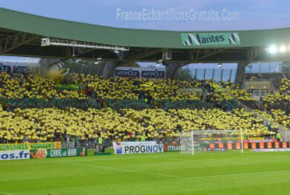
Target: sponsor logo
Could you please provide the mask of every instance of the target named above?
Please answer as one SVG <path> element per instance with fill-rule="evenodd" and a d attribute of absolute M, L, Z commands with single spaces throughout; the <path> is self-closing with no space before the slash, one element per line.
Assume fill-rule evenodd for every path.
<path fill-rule="evenodd" d="M 181 150 L 181 146 L 179 145 L 169 145 L 166 147 L 164 147 L 164 152 L 180 152 Z"/>
<path fill-rule="evenodd" d="M 47 142 L 43 143 L 32 143 L 14 144 L 0 144 L 0 150 L 29 150 L 46 149 L 60 149 L 61 147 L 61 142 Z"/>
<path fill-rule="evenodd" d="M 151 153 L 162 152 L 164 151 L 163 146 L 156 143 L 156 141 L 143 141 L 138 142 L 113 142 L 113 146 L 115 154 L 122 154 L 139 153 Z"/>
<path fill-rule="evenodd" d="M 139 71 L 129 70 L 115 70 L 115 76 L 126 77 L 134 78 L 138 78 L 140 74 Z"/>
<path fill-rule="evenodd" d="M 11 72 L 11 67 L 10 66 L 6 66 L 0 63 L 0 72 L 6 71 L 7 72 Z"/>
<path fill-rule="evenodd" d="M 217 45 L 239 45 L 240 43 L 240 39 L 238 33 L 182 33 L 181 36 L 181 38 L 183 46 L 203 46 L 210 45 L 208 46 Z"/>
<path fill-rule="evenodd" d="M 47 150 L 47 153 L 46 158 L 50 158 L 65 157 L 83 156 L 85 156 L 87 155 L 87 149 L 85 148 L 76 148 L 74 149 L 61 149 L 51 150 Z"/>
<path fill-rule="evenodd" d="M 144 78 L 164 78 L 165 76 L 165 71 L 142 71 L 141 73 L 141 77 Z"/>
<path fill-rule="evenodd" d="M 244 140 L 244 142 L 255 143 L 253 142 L 257 143 L 262 142 L 266 142 L 264 143 L 269 142 L 273 143 L 277 140 L 273 139 L 264 139 L 266 138 L 262 139 L 258 138 L 257 139 L 253 138 L 249 138 L 249 139 Z"/>
<path fill-rule="evenodd" d="M 122 77 L 139 78 L 165 78 L 166 74 L 166 70 L 163 68 L 143 68 L 121 67 L 117 67 L 115 71 L 114 72 L 114 76 L 117 77 Z"/>
<path fill-rule="evenodd" d="M 64 157 L 77 156 L 77 150 L 75 149 L 62 149 L 60 150 L 49 150 L 49 155 L 51 158 L 58 157 Z"/>
<path fill-rule="evenodd" d="M 0 161 L 3 160 L 21 160 L 28 159 L 30 158 L 29 151 L 30 150 L 18 150 L 16 151 L 0 151 Z"/>
<path fill-rule="evenodd" d="M 79 152 L 79 155 L 78 154 L 78 150 L 77 152 L 77 156 L 85 156 L 87 155 L 87 149 L 86 148 L 82 148 L 82 151 Z"/>
<path fill-rule="evenodd" d="M 258 152 L 273 152 L 286 151 L 290 151 L 290 148 L 281 148 L 283 149 L 279 148 L 281 149 L 255 149 L 251 151 Z"/>
<path fill-rule="evenodd" d="M 164 151 L 163 149 L 163 145 L 137 145 L 133 146 L 125 146 L 124 148 L 124 152 L 125 154 L 140 153 L 159 153 Z"/>
<path fill-rule="evenodd" d="M 123 152 L 122 153 L 123 150 L 121 146 L 120 146 L 116 148 L 116 153 L 118 154 L 122 154 Z"/>
<path fill-rule="evenodd" d="M 31 150 L 30 153 L 30 157 L 33 159 L 42 159 L 46 158 L 47 152 L 47 150 L 45 149 L 42 149 L 38 150 Z"/>

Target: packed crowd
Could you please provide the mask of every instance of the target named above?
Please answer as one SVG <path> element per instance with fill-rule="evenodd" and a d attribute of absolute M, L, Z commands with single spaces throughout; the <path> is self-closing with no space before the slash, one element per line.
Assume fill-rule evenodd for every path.
<path fill-rule="evenodd" d="M 69 74 L 64 79 L 54 80 L 34 75 L 25 75 L 18 77 L 12 77 L 6 73 L 0 73 L 0 98 L 7 100 L 14 99 L 21 102 L 27 99 L 40 99 L 47 101 L 58 99 L 68 102 L 72 99 L 82 102 L 89 100 L 104 103 L 101 109 L 97 109 L 88 105 L 85 110 L 70 105 L 62 109 L 56 106 L 46 107 L 29 106 L 24 109 L 17 108 L 13 109 L 5 109 L 0 112 L 0 142 L 21 142 L 25 141 L 36 142 L 54 141 L 91 140 L 101 137 L 112 140 L 116 139 L 125 140 L 140 139 L 143 135 L 148 139 L 178 137 L 180 132 L 195 130 L 227 129 L 236 130 L 242 130 L 246 136 L 256 136 L 272 134 L 278 129 L 278 125 L 268 125 L 253 113 L 238 108 L 225 111 L 216 106 L 211 109 L 204 108 L 194 109 L 159 109 L 158 102 L 166 100 L 171 104 L 182 101 L 211 102 L 218 103 L 230 101 L 253 101 L 250 95 L 236 85 L 229 82 L 216 83 L 212 80 L 206 81 L 184 81 L 153 79 L 140 79 L 116 78 L 104 79 L 98 76 L 78 74 Z M 124 108 L 112 109 L 103 100 L 112 100 L 117 101 L 126 100 L 131 101 L 136 100 L 155 105 L 150 109 L 132 109 Z M 286 127 L 290 127 L 290 116 L 282 110 L 272 109 L 269 113 L 257 110 L 257 113 Z"/>
<path fill-rule="evenodd" d="M 289 89 L 290 91 L 290 79 L 286 77 L 284 78 L 282 78 L 279 91 L 281 91 L 283 93 L 288 91 Z"/>
<path fill-rule="evenodd" d="M 110 99 L 117 99 L 121 100 L 126 99 L 130 100 L 143 99 L 148 101 L 153 100 L 157 101 L 164 100 L 177 101 L 184 100 L 197 101 L 201 100 L 202 90 L 205 89 L 211 101 L 223 101 L 232 100 L 236 98 L 240 100 L 252 100 L 249 95 L 244 90 L 240 90 L 238 86 L 229 82 L 223 82 L 218 84 L 213 81 L 184 81 L 156 79 L 131 79 L 118 77 L 116 78 L 104 79 L 98 76 L 79 74 L 70 74 L 64 78 L 56 81 L 36 75 L 23 75 L 19 77 L 12 77 L 4 71 L 0 75 L 0 97 L 8 99 L 12 98 L 19 99 L 31 98 L 42 99 L 70 99 L 68 98 L 83 100 L 87 97 L 90 96 L 94 97 L 99 100 Z"/>
<path fill-rule="evenodd" d="M 288 78 L 282 78 L 279 90 L 273 94 L 268 94 L 264 99 L 264 103 L 263 107 L 268 111 L 271 111 L 271 109 L 281 109 L 285 111 L 286 111 L 287 114 L 290 113 L 290 79 Z"/>
<path fill-rule="evenodd" d="M 232 83 L 228 81 L 228 82 L 215 83 L 214 81 L 208 81 L 210 86 L 214 89 L 212 91 L 211 89 L 212 95 L 212 100 L 216 101 L 231 100 L 235 99 L 239 100 L 248 101 L 252 101 L 254 100 L 249 93 L 245 92 L 247 91 L 243 89 L 240 89 L 239 85 L 235 84 Z"/>
<path fill-rule="evenodd" d="M 74 90 L 58 90 L 55 81 L 36 75 L 23 75 L 19 77 L 13 77 L 5 72 L 0 73 L 0 97 L 8 99 L 23 99 L 27 98 L 30 99 L 34 98 L 39 99 L 49 99 L 56 98 L 61 99 L 70 98 L 82 100 L 86 98 L 86 96 L 78 91 Z"/>
<path fill-rule="evenodd" d="M 32 142 L 43 141 L 71 141 L 76 139 L 83 140 L 93 140 L 101 137 L 112 140 L 118 139 L 121 140 L 137 140 L 145 135 L 146 139 L 178 137 L 180 133 L 193 130 L 214 130 L 218 129 L 222 130 L 227 129 L 243 131 L 246 136 L 258 136 L 273 133 L 263 124 L 263 120 L 254 117 L 253 114 L 242 109 L 236 109 L 231 112 L 225 112 L 219 109 L 211 109 L 191 110 L 187 109 L 171 110 L 166 111 L 162 109 L 146 109 L 139 111 L 131 109 L 122 109 L 118 111 L 110 109 L 93 109 L 83 110 L 72 108 L 65 110 L 49 108 L 45 109 L 24 109 L 26 110 L 16 109 L 14 112 L 0 111 L 0 140 L 3 142 L 28 141 Z"/>
<path fill-rule="evenodd" d="M 272 109 L 268 112 L 267 112 L 256 110 L 255 111 L 261 115 L 263 117 L 268 120 L 276 122 L 271 126 L 274 128 L 278 129 L 278 125 L 281 125 L 289 129 L 290 127 L 290 115 L 289 115 L 284 111 L 279 109 L 275 110 L 276 109 Z"/>

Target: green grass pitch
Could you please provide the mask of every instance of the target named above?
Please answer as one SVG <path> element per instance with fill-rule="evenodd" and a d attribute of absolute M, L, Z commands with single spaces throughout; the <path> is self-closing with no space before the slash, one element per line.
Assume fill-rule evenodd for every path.
<path fill-rule="evenodd" d="M 97 156 L 62 158 L 34 160 L 12 161 L 0 161 L 0 195 L 45 195 L 49 194 L 56 195 L 128 195 L 132 194 L 137 195 L 177 195 L 200 194 L 286 194 L 290 193 L 290 152 L 262 153 L 247 152 L 243 154 L 226 152 L 209 152 L 205 153 L 199 153 L 194 156 L 173 153 L 126 155 Z"/>

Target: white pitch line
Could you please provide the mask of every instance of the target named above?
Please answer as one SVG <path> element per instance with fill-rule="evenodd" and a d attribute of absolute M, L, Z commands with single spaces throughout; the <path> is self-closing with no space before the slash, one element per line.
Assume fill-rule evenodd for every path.
<path fill-rule="evenodd" d="M 46 160 L 42 159 L 43 160 L 35 159 L 30 159 L 29 161 L 25 161 L 28 163 L 18 163 L 4 164 L 0 164 L 0 168 L 3 167 L 8 166 L 27 165 L 36 165 L 55 164 L 67 163 L 80 162 L 100 161 L 123 160 L 138 159 L 168 159 L 178 161 L 190 161 L 194 160 L 194 162 L 198 161 L 202 161 L 206 159 L 188 158 L 178 158 L 183 156 L 175 155 L 171 155 L 173 154 L 167 155 L 163 154 L 162 156 L 144 156 L 140 155 L 140 156 L 129 157 L 124 155 L 119 157 L 120 158 L 103 158 L 101 159 L 96 156 L 87 156 L 83 158 L 90 158 L 81 160 L 77 159 L 76 160 L 64 161 L 58 162 L 60 161 L 47 162 Z M 282 155 L 278 155 L 280 156 L 276 156 L 276 158 L 279 157 L 283 158 L 286 156 Z M 207 159 L 206 160 L 207 161 L 213 160 L 214 161 L 217 159 Z M 56 159 L 61 159 L 59 158 L 53 158 Z M 24 162 L 24 161 L 20 161 L 23 162 Z"/>
<path fill-rule="evenodd" d="M 136 157 L 128 157 L 130 158 L 123 156 L 125 157 L 116 158 L 98 159 L 97 158 L 99 157 L 95 156 L 96 157 L 90 156 L 91 157 L 90 159 L 82 160 L 65 161 L 61 162 L 46 162 L 35 159 L 31 159 L 30 158 L 29 163 L 20 163 L 4 164 L 0 164 L 0 168 L 2 166 L 8 166 L 25 165 L 34 165 L 51 164 L 69 163 L 72 162 L 81 162 L 96 161 L 121 160 L 139 159 L 167 159 L 185 161 L 189 159 L 177 159 L 174 157 L 169 156 L 151 157 L 153 156 L 147 157 L 142 156 Z M 32 163 L 33 160 L 36 163 Z M 59 158 L 54 158 L 57 159 L 61 159 Z M 40 162 L 42 163 L 37 163 Z M 192 160 L 191 158 L 190 160 Z M 201 158 L 200 160 L 202 160 Z"/>
<path fill-rule="evenodd" d="M 106 169 L 119 171 L 126 172 L 137 173 L 149 175 L 160 176 L 167 177 L 176 178 L 183 179 L 186 177 L 175 176 L 163 174 L 159 174 L 147 172 L 136 171 L 134 170 L 122 169 L 109 167 L 96 165 L 82 164 L 78 163 L 77 165 L 80 165 L 90 167 L 96 167 L 102 169 Z M 71 163 L 67 163 L 67 164 L 76 165 L 76 164 Z"/>
<path fill-rule="evenodd" d="M 0 191 L 0 194 L 9 195 L 16 195 L 11 193 L 6 192 Z"/>

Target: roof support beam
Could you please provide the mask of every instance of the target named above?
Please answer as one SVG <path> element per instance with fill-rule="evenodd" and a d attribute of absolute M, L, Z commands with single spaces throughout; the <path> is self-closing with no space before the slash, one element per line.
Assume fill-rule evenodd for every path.
<path fill-rule="evenodd" d="M 125 64 L 129 64 L 134 63 L 139 60 L 146 57 L 150 56 L 163 51 L 163 49 L 151 49 L 153 50 L 149 50 L 145 52 L 139 52 L 136 54 L 129 56 L 131 57 L 125 58 L 124 57 L 123 61 L 126 61 L 121 64 L 121 65 Z M 162 58 L 162 57 L 163 56 L 159 57 Z"/>
<path fill-rule="evenodd" d="M 190 56 L 190 60 L 184 64 L 188 64 L 193 62 L 197 62 L 205 59 L 211 56 L 222 52 L 226 50 L 227 49 L 223 48 L 221 49 L 205 49 L 203 53 L 202 50 L 199 49 L 197 52 L 191 52 L 192 54 Z"/>
<path fill-rule="evenodd" d="M 0 52 L 2 55 L 8 53 L 8 52 L 13 50 L 26 44 L 37 39 L 39 37 L 34 35 L 29 35 L 25 33 L 18 33 L 11 36 L 7 37 L 8 38 L 2 41 L 3 42 L 5 43 L 4 48 L 1 49 Z M 2 43 L 0 43 L 1 47 L 2 45 Z"/>
<path fill-rule="evenodd" d="M 168 63 L 170 64 L 166 65 L 166 78 L 173 79 L 175 75 L 177 70 L 185 64 L 182 63 Z"/>
<path fill-rule="evenodd" d="M 227 49 L 215 49 L 213 50 L 206 50 L 205 54 L 202 56 L 201 56 L 195 60 L 201 61 L 200 60 L 206 59 L 206 58 L 211 56 L 222 52 L 226 50 Z"/>
<path fill-rule="evenodd" d="M 262 54 L 262 52 L 266 49 L 260 48 L 251 48 L 247 50 L 247 58 L 248 62 L 251 62 L 256 60 L 258 56 Z"/>
<path fill-rule="evenodd" d="M 248 64 L 247 62 L 239 62 L 237 68 L 235 80 L 235 83 L 239 85 L 240 88 L 242 88 L 244 80 L 245 75 L 245 71 L 246 67 Z"/>

